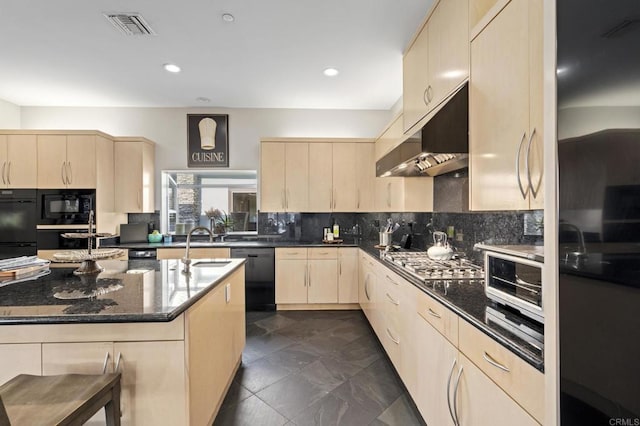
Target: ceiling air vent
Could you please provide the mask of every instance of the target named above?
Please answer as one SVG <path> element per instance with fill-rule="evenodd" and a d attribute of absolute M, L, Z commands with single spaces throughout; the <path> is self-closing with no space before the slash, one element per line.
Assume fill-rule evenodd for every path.
<path fill-rule="evenodd" d="M 105 13 L 103 14 L 121 33 L 128 35 L 155 35 L 155 32 L 140 14 L 134 13 Z"/>

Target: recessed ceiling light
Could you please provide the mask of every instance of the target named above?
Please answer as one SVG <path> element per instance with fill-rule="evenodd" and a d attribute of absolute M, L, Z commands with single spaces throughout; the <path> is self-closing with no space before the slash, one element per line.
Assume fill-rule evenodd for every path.
<path fill-rule="evenodd" d="M 167 63 L 163 65 L 165 70 L 172 73 L 179 73 L 181 70 L 181 68 L 175 64 Z"/>
<path fill-rule="evenodd" d="M 222 13 L 222 19 L 226 22 L 232 22 L 236 19 L 235 18 L 232 14 L 228 13 L 224 13 L 223 15 Z"/>
<path fill-rule="evenodd" d="M 198 97 L 197 96 L 196 101 L 203 103 L 208 103 L 212 101 L 208 98 L 204 97 Z"/>
<path fill-rule="evenodd" d="M 334 77 L 332 76 L 336 76 L 340 73 L 339 72 L 336 68 L 333 68 L 329 67 L 331 68 L 326 68 L 323 72 L 325 76 Z"/>

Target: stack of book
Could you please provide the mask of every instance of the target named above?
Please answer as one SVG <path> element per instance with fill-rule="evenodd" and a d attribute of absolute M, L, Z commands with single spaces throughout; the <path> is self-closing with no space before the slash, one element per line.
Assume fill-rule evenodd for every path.
<path fill-rule="evenodd" d="M 0 287 L 7 285 L 30 280 L 34 280 L 50 273 L 49 264 L 50 266 L 50 261 L 38 258 L 37 256 L 24 256 L 8 259 L 0 260 Z"/>

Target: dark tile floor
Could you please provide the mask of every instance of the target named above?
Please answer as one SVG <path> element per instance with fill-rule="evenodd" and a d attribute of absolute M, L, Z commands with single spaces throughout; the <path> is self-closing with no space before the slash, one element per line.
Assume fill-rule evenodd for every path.
<path fill-rule="evenodd" d="M 259 426 L 282 425 L 398 425 L 407 426 L 424 424 L 391 364 L 361 311 L 282 311 L 278 312 L 247 312 L 247 341 L 242 363 L 213 425 L 244 425 Z"/>

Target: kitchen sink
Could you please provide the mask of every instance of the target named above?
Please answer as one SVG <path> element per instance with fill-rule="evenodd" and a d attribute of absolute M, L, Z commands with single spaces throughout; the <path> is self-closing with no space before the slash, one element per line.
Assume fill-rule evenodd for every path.
<path fill-rule="evenodd" d="M 223 267 L 231 263 L 230 261 L 222 260 L 206 260 L 202 261 L 197 261 L 190 266 L 195 267 Z"/>

